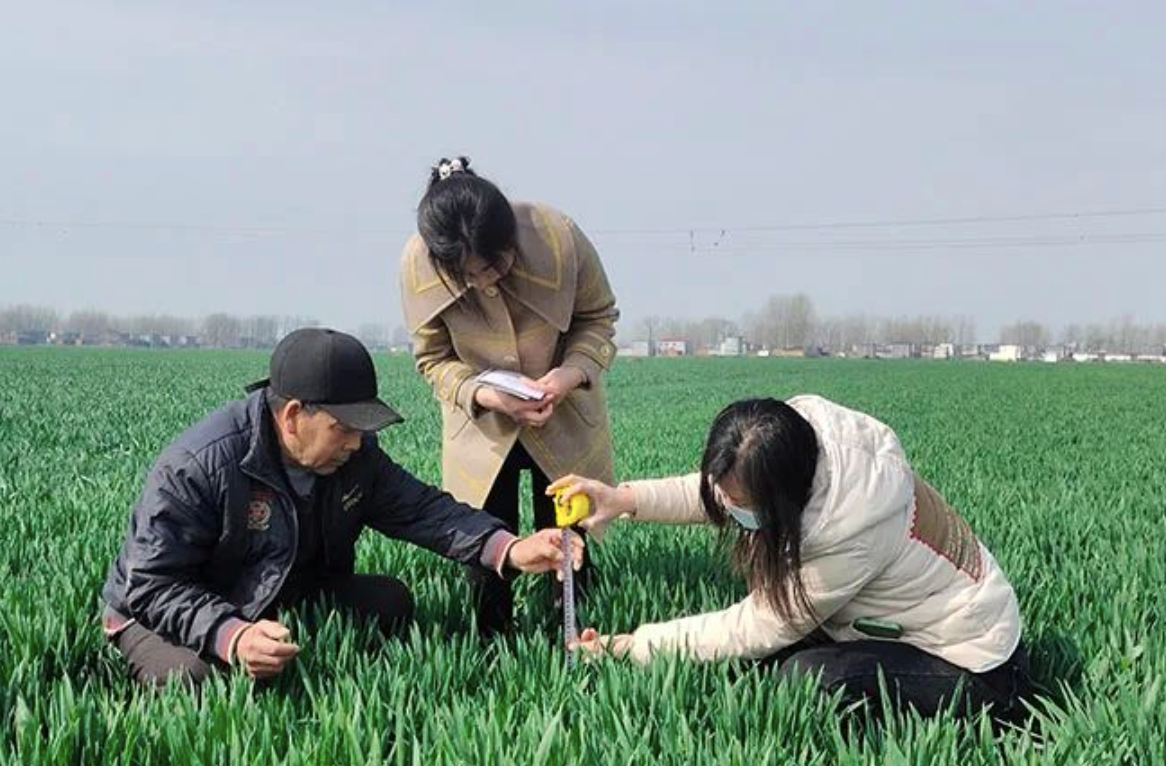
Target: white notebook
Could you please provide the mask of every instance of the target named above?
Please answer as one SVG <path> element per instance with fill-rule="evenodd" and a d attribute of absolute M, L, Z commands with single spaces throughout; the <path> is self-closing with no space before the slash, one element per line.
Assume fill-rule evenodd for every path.
<path fill-rule="evenodd" d="M 508 394 L 527 401 L 541 401 L 545 396 L 544 392 L 529 385 L 521 374 L 505 370 L 492 369 L 479 374 L 475 379 L 479 382 Z"/>

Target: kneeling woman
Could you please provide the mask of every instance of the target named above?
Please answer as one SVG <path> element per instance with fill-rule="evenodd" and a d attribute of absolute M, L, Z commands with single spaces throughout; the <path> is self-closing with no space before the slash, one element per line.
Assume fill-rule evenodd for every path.
<path fill-rule="evenodd" d="M 736 536 L 734 559 L 752 590 L 745 600 L 724 610 L 639 627 L 632 634 L 607 636 L 584 630 L 579 648 L 590 653 L 611 653 L 645 662 L 658 653 L 678 653 L 694 660 L 737 658 L 780 660 L 780 673 L 818 673 L 825 689 L 844 688 L 848 697 L 878 698 L 880 671 L 893 698 L 928 715 L 940 711 L 960 687 L 968 709 L 990 704 L 998 716 L 1016 712 L 1029 686 L 1017 598 L 996 561 L 942 496 L 914 473 L 894 432 L 876 419 L 815 396 L 800 396 L 785 402 L 769 399 L 739 401 L 723 410 L 712 424 L 699 473 L 673 478 L 629 482 L 614 488 L 590 479 L 567 476 L 549 488 L 588 493 L 593 501 L 592 532 L 618 518 L 667 523 L 713 523 Z"/>

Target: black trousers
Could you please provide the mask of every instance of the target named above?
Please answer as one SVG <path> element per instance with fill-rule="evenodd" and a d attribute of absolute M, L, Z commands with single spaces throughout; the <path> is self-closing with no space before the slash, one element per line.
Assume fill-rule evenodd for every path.
<path fill-rule="evenodd" d="M 974 673 L 901 641 L 871 640 L 835 643 L 819 630 L 803 641 L 784 650 L 765 662 L 776 664 L 779 676 L 816 675 L 823 689 L 829 693 L 841 689 L 846 702 L 865 699 L 878 706 L 880 702 L 880 674 L 890 702 L 898 709 L 915 708 L 921 715 L 932 716 L 950 710 L 958 715 L 971 715 L 988 706 L 997 720 L 1017 720 L 1025 714 L 1021 702 L 1032 693 L 1027 654 L 1023 642 L 1003 665 L 983 673 Z"/>
<path fill-rule="evenodd" d="M 308 602 L 319 601 L 349 613 L 360 620 L 373 620 L 385 636 L 399 635 L 412 622 L 414 607 L 411 593 L 401 580 L 385 575 L 351 575 L 318 581 L 314 587 L 292 594 L 281 593 L 277 602 L 280 607 L 293 607 Z M 197 686 L 213 672 L 228 669 L 218 658 L 204 658 L 191 649 L 177 644 L 135 622 L 131 624 L 118 634 L 114 643 L 127 662 L 131 677 L 143 685 L 163 686 L 173 678 L 189 686 Z M 276 612 L 273 607 L 265 617 L 273 618 Z"/>
<path fill-rule="evenodd" d="M 544 493 L 550 482 L 520 443 L 516 443 L 507 457 L 483 506 L 483 510 L 504 523 L 510 532 L 518 535 L 519 519 L 519 491 L 521 470 L 529 470 L 531 474 L 534 525 L 537 530 L 555 526 L 554 501 Z M 479 634 L 483 638 L 509 633 L 513 627 L 513 591 L 511 583 L 479 567 L 466 567 L 466 574 L 470 584 Z M 585 548 L 583 569 L 574 576 L 577 599 L 582 598 L 589 585 L 593 570 L 589 553 Z M 556 583 L 556 597 L 561 605 L 561 587 Z"/>

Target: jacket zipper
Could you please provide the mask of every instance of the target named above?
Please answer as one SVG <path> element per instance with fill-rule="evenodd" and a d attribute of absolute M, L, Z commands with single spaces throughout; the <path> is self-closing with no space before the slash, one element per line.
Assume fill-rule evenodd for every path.
<path fill-rule="evenodd" d="M 271 592 L 260 604 L 250 619 L 255 619 L 265 611 L 279 594 L 294 564 L 295 552 L 298 547 L 298 518 L 294 506 L 290 501 L 290 497 L 280 488 L 253 473 L 244 470 L 243 472 L 259 482 L 272 489 L 280 498 L 284 505 L 285 513 L 289 504 L 292 508 L 291 521 L 293 544 L 291 548 L 291 565 L 284 567 L 276 586 Z"/>

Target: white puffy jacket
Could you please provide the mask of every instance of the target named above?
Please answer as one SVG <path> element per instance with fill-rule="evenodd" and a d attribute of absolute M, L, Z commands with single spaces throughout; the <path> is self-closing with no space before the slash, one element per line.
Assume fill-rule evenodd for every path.
<path fill-rule="evenodd" d="M 803 517 L 801 573 L 808 597 L 826 633 L 839 642 L 871 638 L 851 627 L 857 618 L 875 618 L 899 623 L 904 630 L 901 640 L 977 674 L 993 669 L 1011 657 L 1020 640 L 1021 626 L 1016 595 L 990 552 L 935 490 L 916 477 L 893 430 L 878 420 L 816 396 L 800 396 L 787 401 L 815 428 L 820 450 L 812 494 Z M 631 657 L 644 663 L 658 652 L 680 652 L 694 659 L 762 658 L 798 641 L 818 626 L 809 617 L 788 622 L 779 617 L 756 592 L 728 609 L 639 627 L 633 634 Z M 669 523 L 707 523 L 699 495 L 699 473 L 667 479 L 628 482 L 637 503 L 633 520 Z"/>

